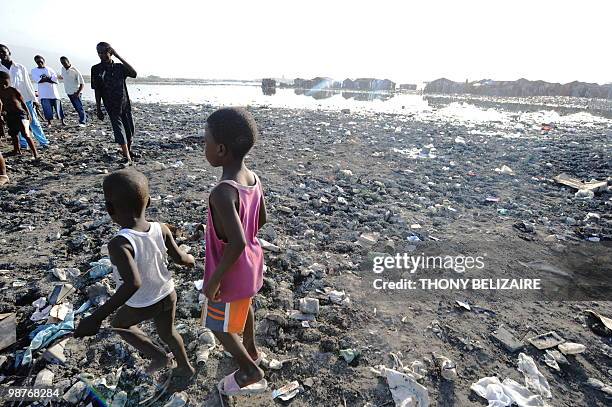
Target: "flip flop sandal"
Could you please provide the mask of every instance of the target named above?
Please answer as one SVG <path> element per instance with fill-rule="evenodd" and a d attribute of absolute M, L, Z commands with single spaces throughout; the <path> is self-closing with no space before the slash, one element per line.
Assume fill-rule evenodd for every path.
<path fill-rule="evenodd" d="M 218 383 L 217 387 L 220 394 L 226 396 L 237 396 L 254 394 L 258 394 L 266 391 L 268 386 L 266 379 L 261 379 L 260 381 L 241 388 L 238 384 L 235 379 L 235 375 L 237 371 L 236 371 L 225 377 Z"/>
<path fill-rule="evenodd" d="M 163 396 L 167 391 L 170 385 L 172 377 L 173 376 L 169 375 L 165 382 L 161 385 L 157 387 L 156 391 L 150 397 L 139 402 L 139 406 L 147 407 L 153 404 Z"/>

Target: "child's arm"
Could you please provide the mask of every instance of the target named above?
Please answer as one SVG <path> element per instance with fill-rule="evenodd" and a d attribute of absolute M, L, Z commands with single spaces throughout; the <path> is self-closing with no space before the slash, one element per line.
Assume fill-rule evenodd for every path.
<path fill-rule="evenodd" d="M 174 239 L 172 234 L 166 224 L 160 223 L 166 247 L 169 255 L 175 263 L 183 265 L 189 267 L 193 267 L 195 264 L 195 260 L 193 256 L 181 250 Z"/>
<path fill-rule="evenodd" d="M 128 300 L 138 290 L 141 285 L 140 276 L 134 259 L 133 249 L 127 239 L 117 236 L 110 241 L 108 245 L 109 254 L 111 261 L 117 268 L 123 282 L 111 298 L 86 318 L 82 319 L 75 331 L 74 336 L 75 338 L 94 335 L 98 332 L 102 322 L 105 319 Z"/>
<path fill-rule="evenodd" d="M 260 200 L 259 219 L 259 230 L 266 222 L 267 224 L 267 210 L 264 198 L 262 193 L 262 195 Z"/>
<path fill-rule="evenodd" d="M 239 198 L 236 190 L 232 187 L 225 184 L 221 184 L 212 191 L 209 198 L 210 204 L 210 209 L 216 213 L 219 220 L 227 242 L 223 250 L 223 254 L 217 267 L 211 278 L 205 288 L 205 294 L 209 299 L 214 300 L 218 298 L 220 283 L 224 275 L 237 260 L 244 250 L 246 242 L 238 211 L 235 209 Z"/>

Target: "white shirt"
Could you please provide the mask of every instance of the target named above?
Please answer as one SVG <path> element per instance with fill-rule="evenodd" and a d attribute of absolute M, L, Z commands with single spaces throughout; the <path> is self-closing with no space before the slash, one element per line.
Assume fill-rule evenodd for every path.
<path fill-rule="evenodd" d="M 51 68 L 47 67 L 41 68 L 36 67 L 31 70 L 32 80 L 38 84 L 38 95 L 40 99 L 60 99 L 57 84 L 58 80 L 56 72 Z M 52 81 L 57 82 L 54 84 L 46 82 L 42 83 L 37 83 L 39 82 L 42 75 L 45 75 L 50 77 Z"/>
<path fill-rule="evenodd" d="M 13 60 L 10 70 L 0 63 L 0 71 L 8 73 L 11 79 L 11 86 L 19 91 L 26 102 L 32 101 L 36 101 L 36 95 L 29 76 L 26 69 L 23 65 L 16 63 Z"/>
<path fill-rule="evenodd" d="M 151 229 L 147 232 L 141 232 L 125 228 L 120 230 L 117 235 L 126 238 L 131 245 L 134 252 L 134 258 L 141 280 L 141 285 L 137 291 L 126 301 L 126 305 L 136 308 L 146 307 L 155 304 L 170 294 L 174 289 L 174 283 L 170 272 L 167 267 L 167 251 L 160 223 L 154 222 L 149 222 Z M 117 268 L 113 264 L 113 277 L 118 289 L 123 282 Z"/>
<path fill-rule="evenodd" d="M 84 80 L 82 75 L 78 69 L 72 66 L 67 70 L 62 66 L 61 74 L 63 78 L 64 85 L 65 91 L 67 95 L 71 95 L 77 92 L 81 84 L 85 85 L 84 84 Z"/>

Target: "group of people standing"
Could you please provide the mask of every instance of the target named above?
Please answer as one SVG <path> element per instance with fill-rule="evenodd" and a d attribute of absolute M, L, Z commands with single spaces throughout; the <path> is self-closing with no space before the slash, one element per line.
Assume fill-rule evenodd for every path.
<path fill-rule="evenodd" d="M 59 81 L 63 81 L 65 92 L 79 116 L 79 125 L 84 126 L 88 120 L 81 98 L 85 83 L 82 75 L 78 69 L 72 65 L 67 57 L 63 56 L 59 59 L 62 66 L 60 75 L 46 65 L 45 57 L 38 55 L 34 56 L 35 67 L 28 73 L 25 66 L 12 60 L 10 48 L 0 43 L 0 137 L 4 134 L 4 123 L 8 128 L 8 132 L 13 144 L 12 156 L 21 154 L 21 149 L 30 148 L 34 157 L 38 159 L 38 153 L 30 136 L 32 134 L 41 148 L 48 148 L 49 142 L 38 118 L 40 106 L 48 127 L 56 116 L 64 126 L 65 117 L 58 88 Z M 91 68 L 91 85 L 95 93 L 96 107 L 96 115 L 100 121 L 105 117 L 102 107 L 102 102 L 111 124 L 116 142 L 120 145 L 125 164 L 129 166 L 136 155 L 131 151 L 134 128 L 129 97 L 125 81 L 127 77 L 135 78 L 137 74 L 133 67 L 118 55 L 108 43 L 100 42 L 96 48 L 101 62 Z M 0 152 L 0 186 L 9 181 L 4 160 Z M 112 59 L 113 55 L 121 62 L 117 63 Z M 34 88 L 32 81 L 37 84 L 37 92 Z"/>

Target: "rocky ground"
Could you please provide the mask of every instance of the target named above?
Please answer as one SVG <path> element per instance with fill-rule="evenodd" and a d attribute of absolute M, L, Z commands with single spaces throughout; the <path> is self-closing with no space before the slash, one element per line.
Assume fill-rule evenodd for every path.
<path fill-rule="evenodd" d="M 297 380 L 300 392 L 286 403 L 267 394 L 224 400 L 225 405 L 244 406 L 377 406 L 394 405 L 386 380 L 377 373 L 382 365 L 399 369 L 419 359 L 425 365 L 419 382 L 427 388 L 432 406 L 484 406 L 488 403 L 469 388 L 486 375 L 524 381 L 517 368 L 518 352 L 512 353 L 490 335 L 503 325 L 520 343 L 549 383 L 553 398 L 546 401 L 553 406 L 609 406 L 607 395 L 586 383 L 589 378 L 612 382 L 611 339 L 601 330 L 594 330 L 585 309 L 612 317 L 609 285 L 612 226 L 610 190 L 585 198 L 551 180 L 562 171 L 581 179 L 610 180 L 612 128 L 608 122 L 561 124 L 543 136 L 538 123 L 474 124 L 410 116 L 367 113 L 255 108 L 251 109 L 260 127 L 262 137 L 247 160 L 264 184 L 270 220 L 260 235 L 279 249 L 266 252 L 267 271 L 264 287 L 255 300 L 258 341 L 268 358 L 283 362 L 265 369 L 271 390 Z M 37 350 L 31 367 L 15 367 L 15 360 L 30 343 L 29 333 L 45 321 L 31 322 L 36 299 L 47 297 L 60 282 L 50 269 L 78 268 L 66 278 L 77 290 L 64 301 L 77 309 L 89 299 L 98 300 L 114 287 L 109 277 L 90 278 L 90 263 L 105 257 L 105 244 L 117 230 L 105 212 L 101 184 L 104 175 L 121 166 L 107 121 L 78 128 L 72 116 L 67 127 L 54 126 L 47 130 L 52 146 L 42 152 L 42 162 L 32 162 L 29 156 L 7 158 L 12 183 L 0 190 L 0 313 L 17 313 L 17 343 L 0 352 L 0 384 L 31 385 L 43 367 L 54 373 L 53 385 L 65 392 L 80 379 L 88 380 L 104 400 L 123 389 L 131 406 L 153 391 L 154 381 L 141 373 L 146 362 L 109 329 L 85 340 L 68 339 L 65 364 L 48 363 Z M 205 247 L 197 238 L 197 224 L 205 223 L 208 193 L 220 174 L 205 162 L 201 140 L 202 124 L 214 106 L 135 105 L 137 168 L 150 178 L 152 202 L 148 218 L 175 225 L 178 242 L 190 246 L 199 263 L 192 271 L 173 265 L 179 300 L 176 320 L 194 363 L 210 341 L 198 321 L 200 310 L 194 281 L 201 279 Z M 400 295 L 374 291 L 368 261 L 377 253 L 443 253 L 486 256 L 485 276 L 544 279 L 551 287 L 545 294 L 439 291 Z M 214 385 L 236 366 L 217 345 L 205 362 L 198 363 L 198 377 L 185 391 L 189 405 L 222 406 Z M 586 345 L 584 353 L 567 357 L 569 363 L 556 372 L 543 363 L 544 354 L 525 339 L 554 330 L 565 340 Z M 306 324 L 292 316 L 302 298 L 319 298 L 320 311 Z M 433 360 L 432 351 L 448 357 L 456 364 L 457 378 L 445 381 Z M 329 295 L 330 290 L 344 291 L 348 300 Z M 163 405 L 169 400 L 166 394 L 155 405 Z M 455 301 L 468 302 L 469 311 Z M 1 151 L 10 149 L 5 140 Z"/>

